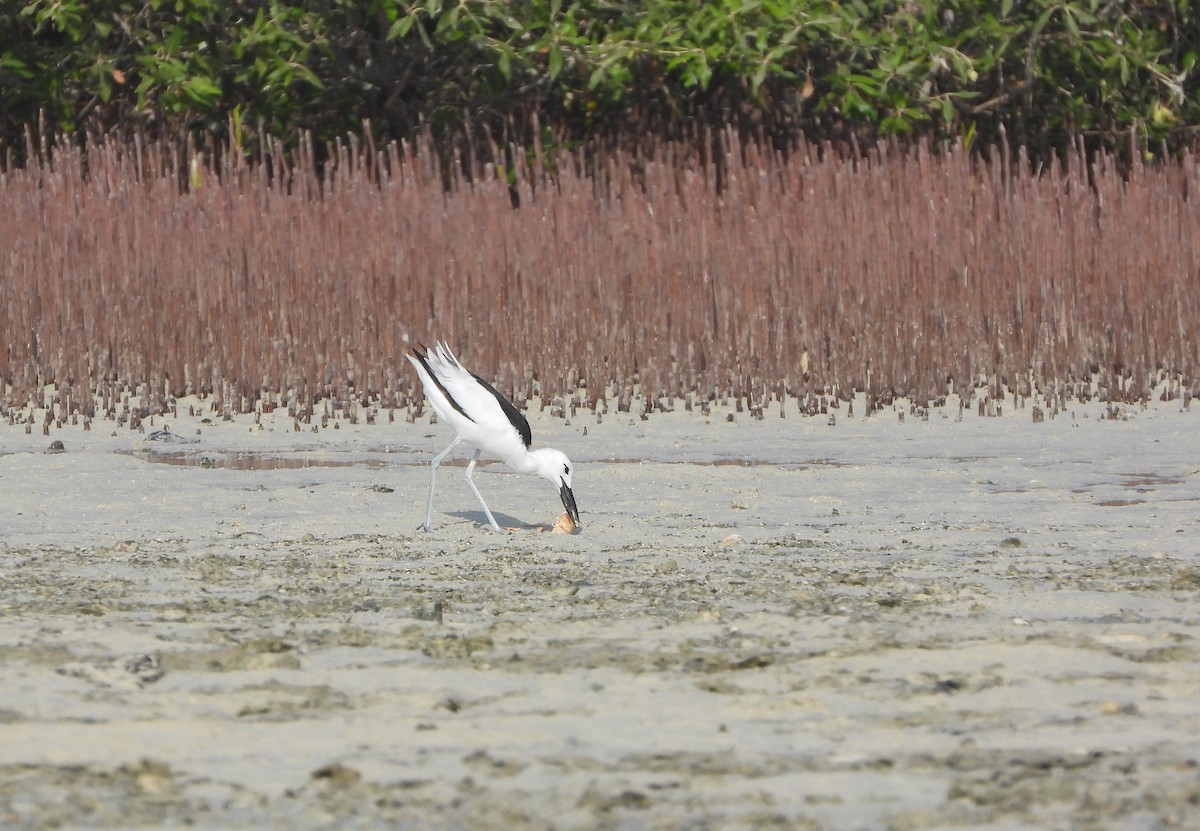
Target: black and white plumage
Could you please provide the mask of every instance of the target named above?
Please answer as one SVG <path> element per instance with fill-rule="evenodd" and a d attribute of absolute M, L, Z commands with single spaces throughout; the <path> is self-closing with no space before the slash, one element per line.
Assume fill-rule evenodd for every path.
<path fill-rule="evenodd" d="M 517 472 L 537 474 L 555 486 L 570 518 L 578 525 L 579 514 L 571 487 L 573 466 L 563 452 L 550 448 L 531 450 L 532 437 L 529 423 L 516 407 L 485 381 L 462 366 L 445 343 L 437 342 L 433 349 L 415 348 L 406 356 L 417 372 L 427 398 L 441 421 L 450 425 L 456 433 L 452 443 L 432 459 L 429 500 L 423 528 L 430 531 L 437 468 L 446 456 L 462 442 L 475 448 L 465 473 L 466 481 L 477 498 L 494 530 L 503 532 L 473 481 L 474 467 L 484 452 L 501 460 Z"/>

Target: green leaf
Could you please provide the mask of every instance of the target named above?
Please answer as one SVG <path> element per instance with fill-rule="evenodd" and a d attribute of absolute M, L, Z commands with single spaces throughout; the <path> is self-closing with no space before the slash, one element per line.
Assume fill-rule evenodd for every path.
<path fill-rule="evenodd" d="M 1041 13 L 1037 19 L 1032 29 L 1032 35 L 1036 36 L 1044 29 L 1051 16 L 1052 16 L 1057 9 L 1057 7 L 1052 6 Z"/>
<path fill-rule="evenodd" d="M 1064 7 L 1063 14 L 1068 29 L 1075 39 L 1080 39 L 1080 32 L 1077 21 L 1071 11 L 1065 8 Z"/>
<path fill-rule="evenodd" d="M 435 33 L 440 34 L 449 29 L 457 28 L 460 14 L 460 7 L 456 7 L 446 12 L 438 17 L 435 27 Z"/>
<path fill-rule="evenodd" d="M 876 79 L 868 76 L 857 74 L 852 74 L 847 76 L 847 80 L 854 82 L 855 85 L 865 90 L 870 90 L 872 94 L 877 94 L 880 86 Z"/>
<path fill-rule="evenodd" d="M 414 16 L 408 15 L 397 19 L 397 20 L 391 24 L 385 37 L 385 40 L 389 41 L 407 36 L 415 21 Z"/>
<path fill-rule="evenodd" d="M 765 63 L 758 67 L 751 80 L 751 90 L 756 94 L 766 78 L 768 67 Z"/>
<path fill-rule="evenodd" d="M 423 44 L 427 49 L 432 49 L 433 45 L 432 40 L 424 25 L 420 20 L 414 18 L 414 25 Z"/>
<path fill-rule="evenodd" d="M 184 88 L 193 94 L 203 96 L 218 96 L 222 90 L 210 79 L 201 77 L 190 78 L 184 85 Z"/>
<path fill-rule="evenodd" d="M 0 55 L 0 68 L 12 74 L 25 78 L 33 77 L 34 73 L 30 69 L 26 63 L 8 55 Z"/>
<path fill-rule="evenodd" d="M 327 87 L 322 80 L 307 65 L 298 63 L 293 65 L 295 72 L 297 78 L 306 81 L 313 89 L 322 90 Z"/>
<path fill-rule="evenodd" d="M 561 71 L 563 64 L 563 54 L 561 48 L 556 44 L 550 47 L 548 72 L 551 79 L 556 78 Z"/>

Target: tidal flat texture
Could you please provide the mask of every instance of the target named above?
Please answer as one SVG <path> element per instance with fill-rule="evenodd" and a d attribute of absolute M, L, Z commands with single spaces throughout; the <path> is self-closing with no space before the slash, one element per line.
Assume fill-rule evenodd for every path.
<path fill-rule="evenodd" d="M 291 420 L 167 418 L 173 432 L 200 442 L 161 449 L 108 423 L 27 433 L 18 425 L 0 429 L 0 826 L 7 828 L 699 828 L 926 829 L 943 827 L 1189 829 L 1200 814 L 1200 474 L 1195 414 L 1167 404 L 1117 414 L 1087 405 L 1035 425 L 1021 412 L 992 419 L 937 410 L 925 421 L 887 414 L 839 419 L 688 413 L 531 418 L 536 439 L 571 455 L 583 527 L 573 536 L 522 527 L 551 522 L 562 508 L 549 484 L 485 465 L 475 479 L 508 535 L 491 533 L 457 466 L 441 468 L 431 533 L 418 530 L 428 491 L 428 459 L 451 439 L 445 427 L 419 420 L 295 433 Z"/>

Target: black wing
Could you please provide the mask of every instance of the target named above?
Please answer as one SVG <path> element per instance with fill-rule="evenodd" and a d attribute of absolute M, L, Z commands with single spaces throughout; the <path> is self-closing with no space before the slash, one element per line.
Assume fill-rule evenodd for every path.
<path fill-rule="evenodd" d="M 484 388 L 495 397 L 510 422 L 520 435 L 526 448 L 530 447 L 532 440 L 531 428 L 527 420 L 512 403 L 503 396 L 492 386 L 477 375 L 471 373 L 472 377 Z"/>

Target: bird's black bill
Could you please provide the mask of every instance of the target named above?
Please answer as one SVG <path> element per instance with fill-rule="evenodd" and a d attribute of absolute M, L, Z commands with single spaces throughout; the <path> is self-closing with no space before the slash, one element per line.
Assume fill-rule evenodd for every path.
<path fill-rule="evenodd" d="M 564 482 L 560 489 L 560 495 L 564 506 L 568 515 L 576 525 L 581 525 L 579 514 L 572 491 Z"/>

